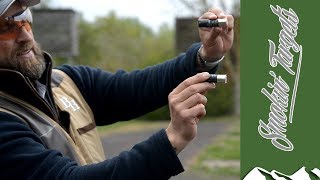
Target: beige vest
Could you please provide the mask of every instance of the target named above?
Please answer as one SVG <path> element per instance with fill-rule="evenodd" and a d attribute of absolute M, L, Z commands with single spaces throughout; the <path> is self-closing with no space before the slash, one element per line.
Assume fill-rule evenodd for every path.
<path fill-rule="evenodd" d="M 86 163 L 89 164 L 104 161 L 105 157 L 102 145 L 96 126 L 94 119 L 93 113 L 81 94 L 79 90 L 75 84 L 68 75 L 63 72 L 59 70 L 52 70 L 53 78 L 58 78 L 60 81 L 57 86 L 53 85 L 52 89 L 55 102 L 60 109 L 66 111 L 70 114 L 70 135 L 79 149 L 84 158 Z"/>
<path fill-rule="evenodd" d="M 3 103 L 0 107 L 0 111 L 4 111 L 17 116 L 29 125 L 42 139 L 47 147 L 54 149 L 60 150 L 64 155 L 68 155 L 82 165 L 96 163 L 105 160 L 105 157 L 102 145 L 94 120 L 93 114 L 77 87 L 68 75 L 59 70 L 53 70 L 52 75 L 52 89 L 55 102 L 60 110 L 67 111 L 70 115 L 70 121 L 69 134 L 58 124 L 56 122 L 36 108 L 27 103 L 0 91 L 0 99 Z"/>

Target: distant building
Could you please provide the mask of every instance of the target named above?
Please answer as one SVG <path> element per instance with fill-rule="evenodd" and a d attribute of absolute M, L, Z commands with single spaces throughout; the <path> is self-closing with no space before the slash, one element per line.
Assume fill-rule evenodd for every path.
<path fill-rule="evenodd" d="M 176 19 L 175 28 L 176 31 L 175 36 L 175 47 L 176 51 L 178 54 L 186 51 L 190 45 L 196 42 L 200 42 L 200 40 L 198 30 L 198 24 L 197 22 L 198 18 L 189 17 L 187 18 L 178 18 Z"/>
<path fill-rule="evenodd" d="M 79 42 L 77 24 L 78 20 L 76 12 L 70 9 L 32 9 L 33 17 L 33 31 L 36 41 L 42 46 L 43 50 L 47 51 L 54 57 L 71 58 L 79 54 Z"/>

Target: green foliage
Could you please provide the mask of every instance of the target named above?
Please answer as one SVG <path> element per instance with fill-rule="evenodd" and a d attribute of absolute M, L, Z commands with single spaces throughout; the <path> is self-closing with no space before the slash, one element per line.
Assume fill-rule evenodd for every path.
<path fill-rule="evenodd" d="M 90 66 L 97 67 L 113 72 L 119 69 L 123 69 L 129 71 L 142 68 L 160 63 L 168 59 L 172 59 L 175 55 L 174 38 L 174 31 L 168 25 L 162 25 L 158 31 L 154 32 L 136 19 L 134 18 L 124 18 L 118 17 L 113 11 L 106 16 L 98 18 L 95 22 L 89 23 L 82 19 L 79 24 L 79 47 L 80 55 L 71 59 L 55 59 L 56 65 L 68 62 L 73 64 L 77 63 Z M 232 105 L 232 82 L 228 82 L 228 84 L 217 84 L 217 88 L 207 94 L 208 99 L 207 110 L 207 116 L 214 116 L 227 114 L 231 111 Z M 167 106 L 159 109 L 142 117 L 142 119 L 159 120 L 169 119 L 169 111 Z M 227 72 L 225 66 L 222 67 L 220 72 Z"/>
<path fill-rule="evenodd" d="M 115 13 L 111 12 L 105 17 L 98 18 L 94 23 L 88 23 L 82 20 L 79 27 L 80 31 L 80 54 L 75 61 L 84 64 L 94 66 L 111 71 L 114 71 L 121 68 L 129 71 L 138 68 L 142 68 L 148 65 L 152 65 L 165 59 L 168 59 L 173 56 L 174 49 L 173 48 L 173 31 L 167 26 L 163 26 L 158 33 L 154 33 L 151 29 L 147 27 L 134 18 L 123 18 L 117 17 Z"/>
<path fill-rule="evenodd" d="M 139 119 L 150 120 L 169 120 L 170 118 L 170 114 L 168 105 L 167 105 L 163 107 L 158 109 L 158 110 L 151 112 L 139 118 Z"/>
<path fill-rule="evenodd" d="M 98 34 L 95 29 L 93 25 L 82 20 L 79 24 L 79 40 L 80 38 L 79 49 L 80 54 L 79 56 L 74 59 L 76 59 L 75 61 L 80 63 L 81 64 L 95 66 L 97 62 L 101 60 L 102 55 L 104 55 L 99 52 Z"/>

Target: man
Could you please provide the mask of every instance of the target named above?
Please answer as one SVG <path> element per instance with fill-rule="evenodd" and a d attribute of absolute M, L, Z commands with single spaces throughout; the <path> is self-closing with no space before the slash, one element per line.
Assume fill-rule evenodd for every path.
<path fill-rule="evenodd" d="M 197 134 L 197 123 L 206 114 L 205 107 L 207 100 L 203 93 L 214 88 L 214 84 L 205 82 L 209 77 L 209 73 L 204 71 L 215 72 L 218 64 L 226 52 L 231 48 L 233 40 L 233 16 L 225 15 L 221 10 L 213 9 L 203 14 L 200 18 L 212 19 L 227 18 L 229 26 L 222 28 L 202 28 L 198 30 L 202 43 L 195 44 L 184 54 L 158 65 L 141 70 L 130 72 L 119 71 L 113 74 L 101 70 L 83 66 L 72 66 L 66 65 L 58 67 L 52 70 L 50 57 L 47 53 L 43 53 L 33 38 L 31 23 L 32 17 L 28 6 L 38 4 L 40 0 L 0 0 L 0 134 L 0 170 L 2 179 L 140 179 L 167 179 L 182 172 L 183 168 L 177 156 Z M 146 140 L 134 146 L 130 151 L 121 153 L 116 157 L 104 161 L 104 155 L 99 137 L 96 131 L 96 125 L 106 125 L 117 121 L 128 120 L 142 115 L 166 104 L 169 103 L 171 120 L 167 128 L 159 131 Z"/>

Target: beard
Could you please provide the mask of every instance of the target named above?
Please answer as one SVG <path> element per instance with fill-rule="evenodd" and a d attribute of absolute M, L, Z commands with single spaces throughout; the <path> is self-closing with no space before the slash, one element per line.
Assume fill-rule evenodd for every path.
<path fill-rule="evenodd" d="M 37 80 L 41 78 L 42 75 L 46 68 L 46 64 L 44 58 L 42 54 L 42 51 L 38 43 L 34 42 L 27 42 L 23 44 L 22 44 L 16 48 L 13 52 L 11 57 L 9 61 L 9 65 L 11 69 L 18 71 L 24 75 L 24 76 L 29 78 L 33 80 Z M 19 60 L 18 55 L 20 53 L 29 49 L 34 52 L 34 56 L 24 60 Z"/>

